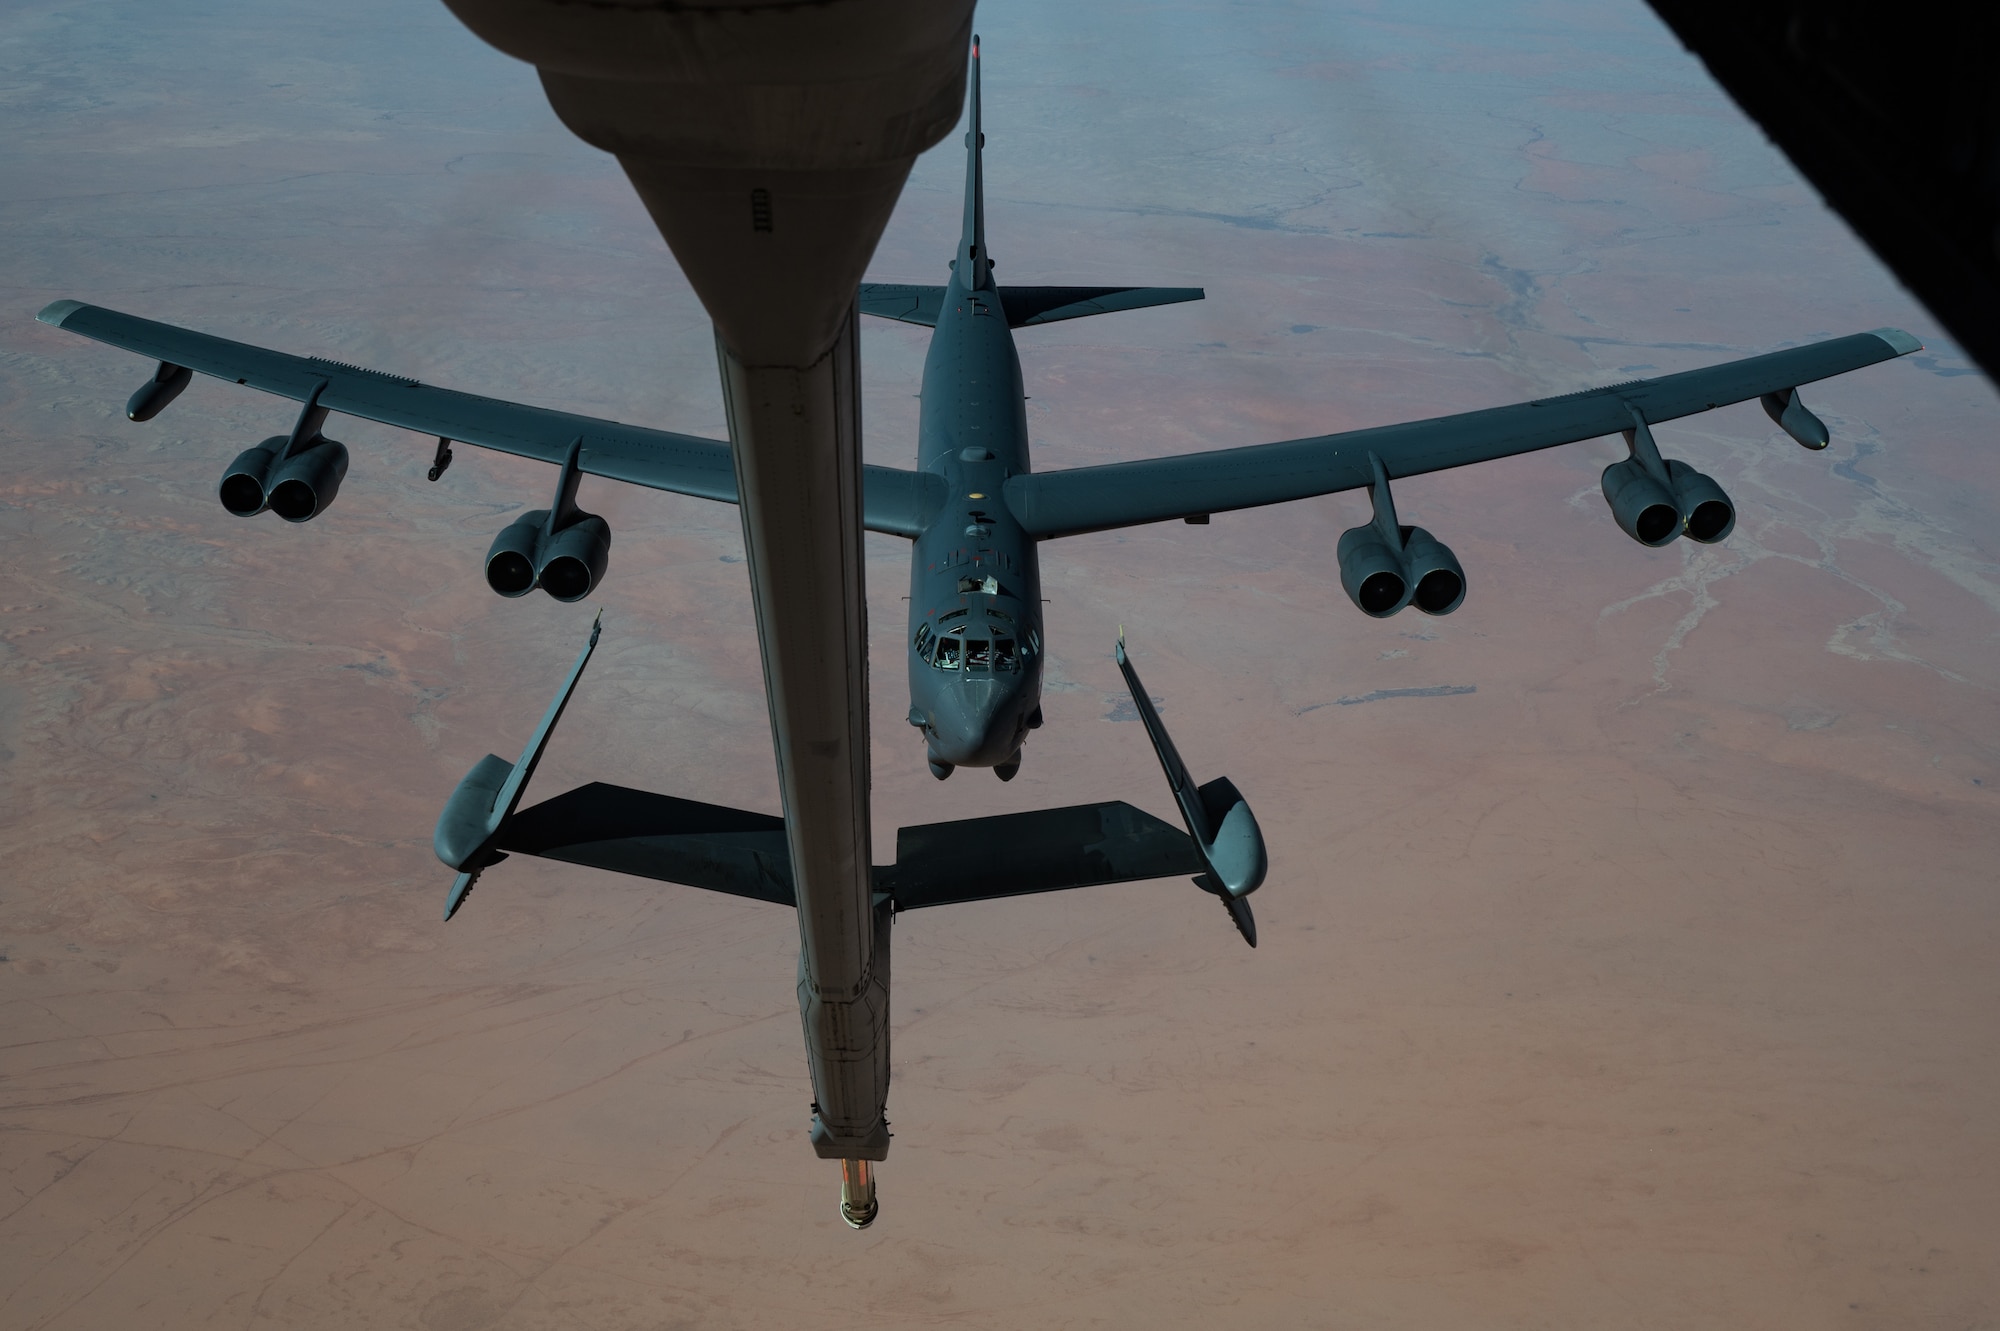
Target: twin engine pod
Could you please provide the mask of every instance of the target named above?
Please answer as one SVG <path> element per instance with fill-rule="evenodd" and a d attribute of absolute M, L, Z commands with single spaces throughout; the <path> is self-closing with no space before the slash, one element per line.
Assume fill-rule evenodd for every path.
<path fill-rule="evenodd" d="M 1452 551 L 1422 527 L 1398 526 L 1399 548 L 1392 548 L 1378 524 L 1372 523 L 1344 531 L 1337 546 L 1343 588 L 1358 608 L 1373 617 L 1386 618 L 1411 605 L 1430 615 L 1445 615 L 1457 609 L 1464 601 L 1466 588 L 1464 571 Z"/>
<path fill-rule="evenodd" d="M 274 436 L 238 455 L 226 470 L 217 489 L 220 501 L 229 512 L 240 517 L 254 516 L 268 508 L 287 522 L 300 523 L 310 520 L 331 505 L 348 470 L 349 456 L 345 446 L 320 434 L 329 411 L 318 402 L 327 384 L 323 380 L 307 397 L 290 436 Z M 164 363 L 154 382 L 137 393 L 127 410 L 136 420 L 158 411 L 184 384 Z"/>
<path fill-rule="evenodd" d="M 1653 549 L 1665 546 L 1683 534 L 1704 545 L 1720 542 L 1732 532 L 1737 516 L 1729 497 L 1712 478 L 1677 460 L 1662 460 L 1646 423 L 1635 416 L 1635 428 L 1623 432 L 1633 455 L 1604 469 L 1601 488 L 1617 524 L 1636 541 Z"/>
<path fill-rule="evenodd" d="M 572 602 L 588 596 L 605 574 L 612 533 L 603 518 L 581 511 L 574 502 L 581 476 L 582 438 L 571 442 L 560 472 L 553 507 L 526 513 L 502 530 L 491 544 L 486 561 L 487 584 L 499 595 L 519 598 L 538 587 L 558 601 Z"/>
<path fill-rule="evenodd" d="M 286 455 L 288 437 L 275 436 L 240 454 L 230 465 L 219 484 L 219 499 L 229 512 L 240 517 L 254 516 L 267 508 L 288 522 L 302 523 L 318 515 L 332 502 L 349 467 L 349 454 L 344 444 L 320 437 L 301 450 Z"/>
<path fill-rule="evenodd" d="M 1372 617 L 1385 618 L 1412 604 L 1428 615 L 1450 614 L 1464 602 L 1466 587 L 1464 571 L 1452 551 L 1423 528 L 1399 525 L 1385 466 L 1376 455 L 1369 455 L 1373 478 L 1369 488 L 1375 520 L 1344 532 L 1336 545 L 1343 589 L 1358 608 Z"/>
<path fill-rule="evenodd" d="M 551 532 L 551 510 L 535 510 L 527 513 L 496 535 L 486 559 L 486 579 L 493 590 L 504 597 L 521 597 L 537 587 L 558 601 L 573 602 L 588 596 L 605 574 L 612 533 L 603 518 L 573 510 L 569 524 Z"/>

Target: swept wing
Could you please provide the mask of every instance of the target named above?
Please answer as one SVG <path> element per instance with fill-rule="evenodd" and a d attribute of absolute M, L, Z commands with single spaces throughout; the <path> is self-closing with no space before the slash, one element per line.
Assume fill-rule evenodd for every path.
<path fill-rule="evenodd" d="M 583 439 L 578 468 L 586 473 L 666 491 L 730 503 L 739 500 L 729 445 L 723 442 L 442 389 L 411 379 L 317 357 L 294 356 L 70 300 L 50 303 L 37 316 L 41 322 L 176 366 L 303 402 L 322 384 L 317 403 L 334 412 L 560 465 L 574 440 Z M 942 497 L 942 479 L 923 473 L 870 465 L 863 467 L 864 522 L 869 530 L 915 538 Z"/>
<path fill-rule="evenodd" d="M 1361 488 L 1374 480 L 1371 455 L 1379 459 L 1390 479 L 1438 471 L 1632 430 L 1635 412 L 1649 425 L 1772 394 L 1922 349 L 1920 342 L 1901 330 L 1886 328 L 1689 371 L 1470 413 L 1302 439 L 1091 467 L 1017 475 L 1005 483 L 1006 504 L 1028 532 L 1040 537 L 1055 537 L 1259 506 Z"/>

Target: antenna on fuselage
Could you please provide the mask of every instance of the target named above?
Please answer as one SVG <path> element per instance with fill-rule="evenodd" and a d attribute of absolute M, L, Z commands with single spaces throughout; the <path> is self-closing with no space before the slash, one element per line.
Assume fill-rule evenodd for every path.
<path fill-rule="evenodd" d="M 954 269 L 959 285 L 968 290 L 988 289 L 991 285 L 991 261 L 986 251 L 984 236 L 982 165 L 983 134 L 981 128 L 979 38 L 975 33 L 972 44 L 968 94 L 968 128 L 965 139 L 968 154 L 966 177 L 964 216 L 960 246 Z"/>

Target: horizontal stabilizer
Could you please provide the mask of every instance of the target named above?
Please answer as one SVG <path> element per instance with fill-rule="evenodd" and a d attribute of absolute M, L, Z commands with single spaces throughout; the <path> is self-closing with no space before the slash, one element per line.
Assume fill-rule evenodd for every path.
<path fill-rule="evenodd" d="M 524 810 L 508 823 L 497 843 L 500 849 L 786 905 L 796 905 L 783 820 L 776 816 L 734 809 L 594 782 Z"/>
<path fill-rule="evenodd" d="M 1100 314 L 1204 299 L 1204 288 L 1002 287 L 1000 297 L 1010 327 L 1017 328 Z M 869 283 L 859 287 L 859 307 L 862 313 L 934 328 L 947 292 L 944 286 Z"/>
<path fill-rule="evenodd" d="M 899 910 L 1201 873 L 1206 865 L 1185 832 L 1126 803 L 1111 802 L 900 828 L 896 864 L 874 868 L 875 891 Z M 594 782 L 520 812 L 502 829 L 493 849 L 567 862 L 784 905 L 796 905 L 782 818 Z"/>
<path fill-rule="evenodd" d="M 1004 287 L 1000 292 L 1009 327 L 1018 328 L 1101 314 L 1205 299 L 1203 288 L 1136 287 L 1128 288 L 1046 287 Z"/>
<path fill-rule="evenodd" d="M 943 286 L 867 283 L 860 286 L 858 302 L 861 313 L 934 328 L 941 309 L 945 290 Z"/>
<path fill-rule="evenodd" d="M 896 864 L 876 869 L 876 890 L 889 896 L 898 910 L 1200 873 L 1205 866 L 1188 836 L 1173 826 L 1122 801 L 1093 804 L 902 828 L 898 831 Z"/>

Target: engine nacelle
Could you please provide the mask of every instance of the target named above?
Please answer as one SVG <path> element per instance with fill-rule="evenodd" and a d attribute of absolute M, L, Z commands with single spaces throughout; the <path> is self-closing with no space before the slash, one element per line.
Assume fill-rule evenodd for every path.
<path fill-rule="evenodd" d="M 1451 550 L 1423 528 L 1403 528 L 1404 546 L 1403 557 L 1413 584 L 1411 603 L 1422 612 L 1435 616 L 1449 614 L 1460 606 L 1465 598 L 1466 585 L 1462 567 Z"/>
<path fill-rule="evenodd" d="M 323 511 L 334 499 L 349 467 L 348 449 L 339 442 L 320 438 L 310 446 L 280 461 L 289 439 L 275 435 L 239 455 L 225 471 L 217 492 L 224 509 L 239 517 L 254 516 L 268 508 L 288 522 L 306 522 Z"/>
<path fill-rule="evenodd" d="M 159 365 L 154 377 L 131 396 L 126 407 L 128 419 L 137 422 L 149 421 L 178 397 L 191 381 L 193 374 L 192 368 L 179 366 L 163 361 Z"/>
<path fill-rule="evenodd" d="M 227 511 L 239 517 L 248 517 L 262 512 L 267 504 L 267 481 L 278 456 L 288 442 L 285 436 L 273 436 L 256 447 L 243 451 L 226 469 L 218 488 L 218 497 Z"/>
<path fill-rule="evenodd" d="M 607 567 L 611 533 L 605 520 L 594 515 L 583 514 L 547 541 L 538 570 L 538 581 L 543 591 L 559 601 L 574 602 L 587 596 L 599 582 Z"/>
<path fill-rule="evenodd" d="M 1375 524 L 1371 523 L 1344 531 L 1336 548 L 1343 588 L 1357 607 L 1372 617 L 1385 618 L 1399 612 L 1410 600 L 1410 573 L 1400 552 L 1391 548 Z"/>
<path fill-rule="evenodd" d="M 1684 519 L 1672 493 L 1649 473 L 1637 458 L 1629 458 L 1606 467 L 1601 479 L 1602 490 L 1616 522 L 1629 535 L 1641 544 L 1656 548 L 1668 544 L 1681 534 Z"/>
<path fill-rule="evenodd" d="M 336 496 L 349 466 L 349 454 L 344 444 L 322 438 L 277 464 L 270 474 L 266 491 L 266 500 L 270 509 L 282 519 L 294 523 L 305 523 L 325 510 Z"/>
<path fill-rule="evenodd" d="M 1704 544 L 1719 543 L 1733 531 L 1736 515 L 1733 504 L 1716 481 L 1686 464 L 1675 460 L 1667 460 L 1665 464 L 1672 482 L 1673 495 L 1683 519 L 1683 529 L 1689 538 Z"/>
<path fill-rule="evenodd" d="M 608 564 L 611 532 L 604 518 L 575 512 L 574 520 L 551 537 L 546 534 L 550 510 L 529 510 L 495 536 L 485 561 L 488 585 L 501 596 L 520 597 L 538 587 L 557 600 L 572 602 L 588 596 L 600 582 Z"/>
<path fill-rule="evenodd" d="M 486 561 L 486 578 L 492 590 L 505 597 L 521 597 L 535 588 L 540 563 L 542 534 L 547 522 L 548 510 L 534 510 L 526 513 L 499 533 L 491 545 Z"/>

